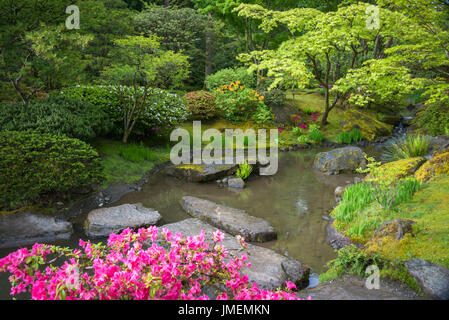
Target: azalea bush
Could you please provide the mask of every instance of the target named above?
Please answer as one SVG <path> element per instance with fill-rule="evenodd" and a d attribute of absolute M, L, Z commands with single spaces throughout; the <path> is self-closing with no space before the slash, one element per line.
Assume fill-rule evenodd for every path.
<path fill-rule="evenodd" d="M 251 88 L 255 87 L 256 83 L 254 75 L 247 70 L 247 69 L 243 67 L 237 68 L 230 68 L 222 69 L 211 75 L 207 76 L 206 81 L 206 87 L 210 90 L 214 90 L 230 83 L 230 82 L 237 81 L 242 85 L 246 87 L 251 87 Z"/>
<path fill-rule="evenodd" d="M 205 120 L 213 118 L 216 116 L 217 112 L 215 108 L 215 97 L 207 91 L 199 90 L 201 91 L 197 91 L 189 92 L 183 96 L 187 102 L 190 112 L 192 119 L 201 120 Z"/>
<path fill-rule="evenodd" d="M 160 233 L 157 227 L 153 226 L 149 228 L 142 228 L 135 232 L 127 228 L 120 234 L 111 234 L 106 245 L 80 241 L 80 249 L 73 250 L 45 244 L 36 244 L 29 250 L 23 247 L 0 260 L 0 272 L 10 272 L 11 295 L 29 292 L 32 299 L 43 300 L 89 300 L 100 299 L 104 300 L 123 299 L 145 300 L 149 299 L 184 300 L 205 300 L 210 298 L 204 292 L 214 287 L 218 292 L 216 298 L 222 300 L 232 299 L 241 300 L 263 300 L 298 299 L 291 290 L 297 287 L 292 283 L 287 281 L 285 290 L 268 291 L 258 288 L 257 283 L 249 284 L 247 276 L 238 272 L 243 267 L 250 267 L 245 254 L 240 257 L 232 257 L 220 243 L 224 240 L 224 234 L 218 230 L 213 233 L 213 242 L 207 243 L 204 230 L 198 235 L 184 238 L 180 233 L 173 234 L 164 227 Z M 246 246 L 243 238 L 239 238 L 242 249 Z M 57 266 L 58 259 L 66 260 Z"/>
<path fill-rule="evenodd" d="M 255 122 L 266 122 L 272 120 L 271 110 L 264 104 L 264 96 L 259 94 L 256 90 L 244 86 L 238 81 L 223 85 L 215 90 L 216 101 L 216 105 L 224 118 L 233 121 L 247 121 L 252 115 Z"/>
<path fill-rule="evenodd" d="M 156 128 L 163 126 L 173 126 L 185 120 L 188 115 L 188 108 L 181 97 L 162 89 L 154 88 L 148 88 L 148 92 L 143 112 L 136 125 L 136 130 L 152 132 Z M 123 86 L 105 86 L 99 85 L 97 86 L 79 86 L 65 89 L 53 94 L 88 102 L 107 112 L 109 116 L 114 122 L 116 131 L 120 134 L 123 129 L 123 118 L 122 101 L 134 101 L 134 88 Z M 142 96 L 144 88 L 140 88 L 139 92 Z"/>

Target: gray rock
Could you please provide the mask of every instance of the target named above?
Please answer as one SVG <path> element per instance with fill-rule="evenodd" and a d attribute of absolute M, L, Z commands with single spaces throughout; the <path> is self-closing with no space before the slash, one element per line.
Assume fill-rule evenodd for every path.
<path fill-rule="evenodd" d="M 20 212 L 3 215 L 0 214 L 0 248 L 5 248 L 32 244 L 36 242 L 51 241 L 70 238 L 73 231 L 72 224 L 66 221 L 60 221 L 53 217 L 39 213 L 27 211 Z"/>
<path fill-rule="evenodd" d="M 317 154 L 314 161 L 314 168 L 327 175 L 338 174 L 344 172 L 355 172 L 357 168 L 366 166 L 366 160 L 363 155 L 363 151 L 357 147 L 345 147 L 343 148 L 339 148 L 326 152 L 322 152 Z"/>
<path fill-rule="evenodd" d="M 297 296 L 305 299 L 310 296 L 313 300 L 405 300 L 416 299 L 418 295 L 404 286 L 398 286 L 397 284 L 381 283 L 379 289 L 370 289 L 366 288 L 364 280 L 354 276 L 345 275 L 341 278 L 321 284 L 313 288 L 309 288 L 298 292 Z"/>
<path fill-rule="evenodd" d="M 276 230 L 266 221 L 260 218 L 248 215 L 244 210 L 237 209 L 217 204 L 211 201 L 189 196 L 184 196 L 181 201 L 181 205 L 188 214 L 194 217 L 202 220 L 216 227 L 224 230 L 234 235 L 240 235 L 245 237 L 246 241 L 252 241 L 263 242 L 273 240 L 277 238 Z"/>
<path fill-rule="evenodd" d="M 419 259 L 412 259 L 405 262 L 405 266 L 408 272 L 418 283 L 426 294 L 435 299 L 449 300 L 449 270 L 441 265 L 435 264 L 425 260 Z"/>
<path fill-rule="evenodd" d="M 182 164 L 178 165 L 170 166 L 165 169 L 166 174 L 182 179 L 184 179 L 190 182 L 200 182 L 213 181 L 218 180 L 224 177 L 234 174 L 238 168 L 238 164 Z"/>
<path fill-rule="evenodd" d="M 243 179 L 239 178 L 231 178 L 226 182 L 228 183 L 228 187 L 233 188 L 238 188 L 243 189 L 245 187 L 245 183 Z"/>
<path fill-rule="evenodd" d="M 403 219 L 395 218 L 397 219 L 390 220 L 382 223 L 376 231 L 374 237 L 378 238 L 382 238 L 388 236 L 393 236 L 397 240 L 402 239 L 406 233 L 412 233 L 412 225 L 415 224 L 415 221 L 407 219 Z"/>
<path fill-rule="evenodd" d="M 139 203 L 135 204 L 126 204 L 114 207 L 97 209 L 90 212 L 85 222 L 84 226 L 87 236 L 92 238 L 101 237 L 106 237 L 113 233 L 116 233 L 127 228 L 135 228 L 154 225 L 158 224 L 162 218 L 158 212 L 144 207 Z"/>
<path fill-rule="evenodd" d="M 346 188 L 346 187 L 339 186 L 335 189 L 334 194 L 334 195 L 336 198 L 340 198 L 342 197 L 344 192 Z"/>
<path fill-rule="evenodd" d="M 224 241 L 221 244 L 227 249 L 230 254 L 228 260 L 233 256 L 240 257 L 241 254 L 246 254 L 251 265 L 250 269 L 246 267 L 241 269 L 241 273 L 247 275 L 250 283 L 256 282 L 261 289 L 272 290 L 285 285 L 285 281 L 292 281 L 300 288 L 307 286 L 310 269 L 302 264 L 298 261 L 284 256 L 272 250 L 254 245 L 248 244 L 243 251 L 235 236 L 225 233 Z M 196 235 L 200 234 L 201 230 L 205 231 L 207 236 L 206 239 L 210 239 L 212 234 L 217 229 L 198 219 L 190 218 L 179 222 L 162 226 L 167 228 L 173 233 L 181 233 L 184 237 Z M 208 240 L 209 244 L 213 244 L 212 240 Z"/>
<path fill-rule="evenodd" d="M 335 227 L 333 226 L 334 218 L 330 217 L 329 223 L 326 227 L 326 231 L 327 241 L 335 250 L 338 250 L 349 245 L 353 244 L 351 240 L 347 237 L 337 231 Z"/>

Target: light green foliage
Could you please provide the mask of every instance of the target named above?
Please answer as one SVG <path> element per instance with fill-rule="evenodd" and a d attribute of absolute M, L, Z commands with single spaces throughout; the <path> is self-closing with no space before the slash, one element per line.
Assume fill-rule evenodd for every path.
<path fill-rule="evenodd" d="M 282 43 L 277 50 L 254 51 L 250 54 L 240 56 L 241 60 L 249 64 L 252 70 L 268 70 L 268 75 L 274 78 L 273 87 L 287 82 L 290 87 L 292 80 L 296 82 L 295 86 L 301 88 L 311 83 L 311 79 L 317 81 L 324 89 L 326 105 L 322 120 L 323 125 L 327 123 L 327 115 L 335 106 L 338 100 L 347 98 L 350 92 L 343 90 L 335 90 L 329 92 L 331 85 L 340 78 L 344 78 L 349 70 L 360 68 L 364 62 L 371 58 L 377 58 L 384 55 L 384 50 L 388 38 L 397 38 L 401 36 L 400 32 L 394 33 L 400 23 L 404 21 L 404 17 L 386 9 L 381 9 L 381 28 L 377 30 L 367 28 L 366 23 L 368 16 L 366 11 L 368 4 L 359 3 L 347 6 L 340 7 L 337 12 L 324 13 L 317 10 L 308 8 L 283 11 L 274 11 L 265 9 L 259 5 L 241 5 L 236 9 L 241 16 L 262 21 L 260 27 L 268 33 L 278 26 L 283 25 L 290 31 L 292 38 Z M 333 92 L 333 101 L 330 103 L 330 96 Z"/>
<path fill-rule="evenodd" d="M 62 97 L 54 97 L 43 100 L 32 101 L 27 106 L 22 103 L 8 104 L 1 105 L 0 110 L 0 128 L 4 131 L 35 131 L 41 133 L 45 133 L 62 134 L 71 137 L 86 140 L 93 138 L 98 135 L 106 135 L 112 128 L 112 122 L 105 111 L 97 108 L 93 105 L 79 100 Z"/>
<path fill-rule="evenodd" d="M 42 196 L 49 201 L 63 198 L 68 199 L 84 190 L 91 188 L 100 183 L 103 179 L 102 168 L 97 152 L 87 144 L 79 140 L 70 138 L 60 135 L 20 132 L 0 132 L 0 180 L 0 208 L 8 210 L 40 202 Z"/>
<path fill-rule="evenodd" d="M 240 81 L 241 85 L 248 88 L 255 88 L 256 83 L 253 73 L 248 72 L 246 68 L 241 67 L 239 68 L 230 68 L 222 69 L 211 75 L 206 78 L 206 85 L 209 90 L 214 90 L 223 86 L 223 85 L 227 85 L 232 82 Z"/>
<path fill-rule="evenodd" d="M 253 169 L 251 165 L 247 163 L 246 159 L 241 165 L 240 163 L 239 168 L 236 173 L 236 176 L 244 180 L 245 180 L 249 177 L 252 172 Z"/>
<path fill-rule="evenodd" d="M 308 137 L 313 141 L 317 143 L 321 143 L 324 138 L 324 137 L 321 131 L 320 130 L 318 125 L 312 124 L 311 126 L 310 124 L 309 130 Z"/>
<path fill-rule="evenodd" d="M 381 162 L 377 162 L 372 158 L 367 158 L 368 162 L 366 169 L 359 168 L 357 171 L 361 173 L 368 173 L 368 175 L 365 179 L 370 188 L 372 195 L 381 208 L 391 209 L 400 202 L 412 196 L 414 192 L 418 190 L 421 184 L 413 177 L 408 177 L 401 180 L 396 177 L 401 176 L 406 176 L 407 174 L 406 169 L 399 166 L 380 166 Z"/>
<path fill-rule="evenodd" d="M 383 156 L 387 161 L 392 161 L 417 157 L 426 155 L 429 147 L 429 142 L 424 136 L 420 135 L 409 135 L 404 140 L 391 144 L 384 153 Z"/>
<path fill-rule="evenodd" d="M 333 212 L 332 215 L 339 221 L 347 223 L 352 221 L 363 208 L 371 203 L 375 200 L 368 184 L 364 183 L 357 183 L 346 188 L 343 195 L 340 203 L 337 207 Z"/>
<path fill-rule="evenodd" d="M 363 136 L 359 129 L 355 128 L 349 132 L 342 132 L 337 135 L 337 140 L 340 144 L 341 143 L 349 144 L 353 142 L 357 142 L 363 140 Z"/>

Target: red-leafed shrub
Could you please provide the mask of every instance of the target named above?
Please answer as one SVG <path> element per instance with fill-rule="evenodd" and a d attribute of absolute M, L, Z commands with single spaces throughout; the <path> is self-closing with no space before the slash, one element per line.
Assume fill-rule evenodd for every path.
<path fill-rule="evenodd" d="M 216 98 L 211 94 L 205 91 L 201 90 L 199 91 L 195 91 L 187 93 L 184 97 L 186 99 L 188 107 L 189 107 L 192 119 L 199 120 L 205 120 L 209 119 L 214 118 L 217 114 L 215 107 L 215 102 Z"/>

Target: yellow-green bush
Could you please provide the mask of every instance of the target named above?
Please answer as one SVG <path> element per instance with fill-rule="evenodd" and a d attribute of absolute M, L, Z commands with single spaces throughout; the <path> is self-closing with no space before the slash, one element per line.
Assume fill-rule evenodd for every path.
<path fill-rule="evenodd" d="M 425 163 L 417 170 L 415 174 L 415 178 L 420 181 L 427 181 L 438 175 L 449 174 L 449 151 L 436 156 Z"/>

